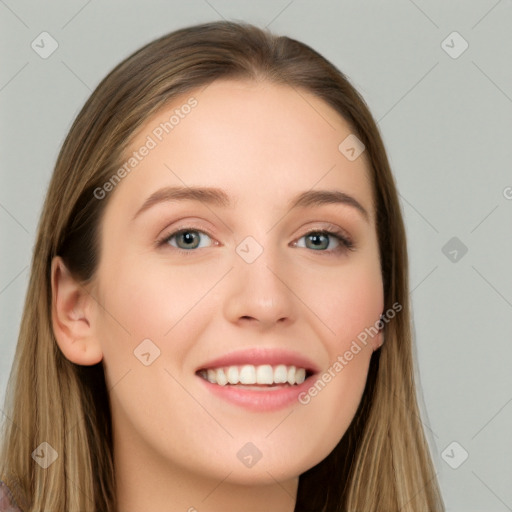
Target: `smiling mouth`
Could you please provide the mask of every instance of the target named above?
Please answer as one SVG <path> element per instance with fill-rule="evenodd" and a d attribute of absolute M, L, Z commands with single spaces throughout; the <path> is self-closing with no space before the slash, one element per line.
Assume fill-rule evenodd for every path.
<path fill-rule="evenodd" d="M 195 373 L 210 383 L 222 386 L 233 386 L 254 389 L 283 388 L 301 384 L 314 373 L 304 368 L 284 364 L 272 365 L 267 364 L 261 365 L 248 365 L 236 365 L 214 368 L 207 368 L 199 370 Z"/>

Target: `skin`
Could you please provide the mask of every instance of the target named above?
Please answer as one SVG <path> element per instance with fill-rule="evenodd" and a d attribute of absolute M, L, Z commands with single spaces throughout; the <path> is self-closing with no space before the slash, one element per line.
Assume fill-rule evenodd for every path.
<path fill-rule="evenodd" d="M 128 154 L 142 146 L 154 128 L 193 95 L 199 103 L 110 193 L 101 228 L 101 258 L 94 281 L 86 289 L 74 281 L 58 256 L 52 261 L 53 325 L 58 344 L 68 360 L 85 365 L 103 361 L 111 399 L 119 512 L 132 512 L 140 510 L 218 512 L 228 510 L 293 512 L 299 475 L 325 458 L 340 440 L 352 420 L 363 393 L 371 354 L 383 343 L 379 332 L 307 405 L 296 403 L 286 409 L 270 412 L 251 412 L 212 395 L 194 373 L 199 365 L 236 349 L 264 346 L 285 348 L 307 355 L 324 373 L 365 328 L 375 324 L 383 310 L 383 293 L 372 193 L 365 154 L 350 162 L 337 147 L 351 132 L 349 125 L 323 101 L 304 91 L 270 83 L 222 80 L 180 98 L 147 121 L 132 142 Z M 160 203 L 131 220 L 146 198 L 160 187 L 185 186 L 221 187 L 234 202 L 232 209 L 189 200 Z M 351 205 L 331 204 L 290 210 L 285 206 L 292 197 L 311 189 L 341 190 L 357 199 L 369 213 L 369 222 Z M 334 237 L 324 249 L 313 249 L 305 234 L 334 226 L 348 233 L 356 248 L 326 252 L 337 245 Z M 177 251 L 187 243 L 177 237 L 157 248 L 154 241 L 183 228 L 200 230 L 201 247 Z M 250 265 L 236 253 L 236 246 L 250 235 L 264 248 L 262 254 Z M 160 349 L 160 356 L 146 367 L 133 354 L 138 345 L 148 337 Z M 240 462 L 236 453 L 250 440 L 263 455 L 250 469 Z"/>

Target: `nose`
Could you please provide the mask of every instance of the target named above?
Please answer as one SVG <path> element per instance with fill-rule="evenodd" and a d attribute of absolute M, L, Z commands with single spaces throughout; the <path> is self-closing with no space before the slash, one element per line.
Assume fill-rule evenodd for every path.
<path fill-rule="evenodd" d="M 237 255 L 233 271 L 229 274 L 229 281 L 226 291 L 227 295 L 224 302 L 224 314 L 227 320 L 238 325 L 251 325 L 264 331 L 277 325 L 291 325 L 295 320 L 297 304 L 292 288 L 288 282 L 292 278 L 284 269 L 285 265 L 283 260 L 269 250 L 265 250 L 253 263 L 248 263 Z"/>

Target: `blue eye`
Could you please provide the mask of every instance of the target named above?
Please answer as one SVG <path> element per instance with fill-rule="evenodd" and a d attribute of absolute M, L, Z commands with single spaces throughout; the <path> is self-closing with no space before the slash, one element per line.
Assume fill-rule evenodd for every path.
<path fill-rule="evenodd" d="M 345 249 L 353 249 L 353 243 L 340 233 L 326 230 L 320 230 L 318 231 L 311 231 L 300 238 L 296 245 L 297 247 L 306 248 L 318 251 L 330 253 L 331 252 L 339 252 Z M 301 244 L 300 241 L 305 239 L 305 242 Z"/>
<path fill-rule="evenodd" d="M 211 241 L 211 238 L 205 233 L 201 231 L 192 229 L 184 229 L 173 233 L 165 238 L 158 244 L 161 245 L 168 244 L 179 249 L 188 250 L 206 247 L 209 245 L 201 240 L 202 236 Z"/>
<path fill-rule="evenodd" d="M 354 250 L 354 244 L 341 232 L 325 230 L 315 230 L 307 233 L 298 239 L 298 241 L 293 243 L 293 247 L 305 248 L 326 254 L 342 253 L 348 250 Z M 203 231 L 191 228 L 184 228 L 167 235 L 156 243 L 159 246 L 167 245 L 181 251 L 191 253 L 195 249 L 203 248 L 214 245 L 211 237 Z"/>

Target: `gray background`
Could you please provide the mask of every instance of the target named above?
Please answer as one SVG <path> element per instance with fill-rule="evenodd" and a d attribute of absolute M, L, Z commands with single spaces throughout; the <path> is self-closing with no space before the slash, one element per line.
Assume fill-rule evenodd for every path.
<path fill-rule="evenodd" d="M 336 64 L 364 96 L 380 126 L 397 181 L 407 226 L 411 265 L 411 288 L 423 419 L 448 511 L 512 511 L 512 378 L 510 368 L 512 357 L 512 274 L 510 267 L 512 248 L 512 143 L 512 4 L 511 0 L 459 2 L 404 0 L 389 2 L 270 0 L 256 2 L 217 0 L 126 2 L 100 0 L 33 3 L 22 0 L 0 0 L 1 65 L 0 69 L 1 149 L 0 222 L 1 255 L 0 272 L 0 396 L 2 400 L 16 343 L 36 229 L 43 198 L 60 145 L 76 114 L 99 81 L 125 56 L 156 37 L 180 27 L 223 18 L 245 20 L 304 41 Z M 46 30 L 60 45 L 53 54 L 44 60 L 30 46 Z M 454 59 L 466 40 L 468 49 Z M 448 36 L 455 30 L 463 37 Z"/>

